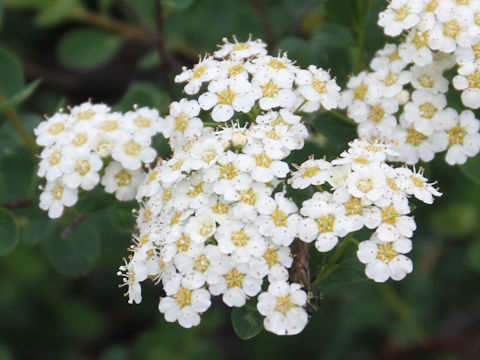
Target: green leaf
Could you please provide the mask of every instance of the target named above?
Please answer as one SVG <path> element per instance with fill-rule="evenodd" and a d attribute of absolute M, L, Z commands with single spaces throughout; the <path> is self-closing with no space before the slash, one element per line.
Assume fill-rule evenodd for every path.
<path fill-rule="evenodd" d="M 65 34 L 60 40 L 57 46 L 57 55 L 61 63 L 67 67 L 80 70 L 86 70 L 98 67 L 105 64 L 115 56 L 122 44 L 122 38 L 116 35 L 102 30 L 91 28 L 77 28 Z"/>
<path fill-rule="evenodd" d="M 231 316 L 231 321 L 235 332 L 240 338 L 245 339 L 249 339 L 257 335 L 263 328 L 263 319 L 262 315 L 258 313 L 255 305 L 256 299 L 250 299 L 245 306 L 239 308 L 235 307 L 232 309 Z"/>
<path fill-rule="evenodd" d="M 41 82 L 41 79 L 37 79 L 24 87 L 10 98 L 5 101 L 0 103 L 0 111 L 17 105 L 25 100 L 32 95 L 32 94 Z"/>
<path fill-rule="evenodd" d="M 329 48 L 342 48 L 354 45 L 355 43 L 352 34 L 347 27 L 336 24 L 327 23 L 323 26 L 313 35 L 312 40 L 312 44 L 314 51 L 318 53 L 325 50 Z"/>
<path fill-rule="evenodd" d="M 331 283 L 340 284 L 354 283 L 368 280 L 364 272 L 365 266 L 359 262 L 356 258 L 350 258 L 340 263 L 336 269 L 327 277 L 327 282 Z"/>
<path fill-rule="evenodd" d="M 57 271 L 65 275 L 75 277 L 86 273 L 94 264 L 99 256 L 101 251 L 101 242 L 97 230 L 86 220 L 77 225 L 67 236 L 64 229 L 58 228 L 51 236 L 42 243 L 43 247 L 50 262 Z"/>
<path fill-rule="evenodd" d="M 99 11 L 102 13 L 107 13 L 111 8 L 112 7 L 115 0 L 99 0 L 98 5 Z"/>
<path fill-rule="evenodd" d="M 161 109 L 166 107 L 169 100 L 168 96 L 166 94 L 150 83 L 131 83 L 130 86 L 118 105 L 116 106 L 116 110 L 124 112 L 132 110 L 134 105 L 138 105 L 140 107 L 146 106 L 151 107 L 155 107 L 161 111 Z"/>
<path fill-rule="evenodd" d="M 478 272 L 480 272 L 480 240 L 477 240 L 474 242 L 468 247 L 467 252 L 467 262 L 470 266 L 473 269 Z"/>
<path fill-rule="evenodd" d="M 314 63 L 314 55 L 312 51 L 312 48 L 308 42 L 299 38 L 289 37 L 282 40 L 277 46 L 277 48 L 287 52 L 289 58 L 296 61 L 299 65 L 304 66 Z"/>
<path fill-rule="evenodd" d="M 456 203 L 448 205 L 450 206 L 438 209 L 433 213 L 431 219 L 432 227 L 442 235 L 452 237 L 457 237 L 466 236 L 475 232 L 478 227 L 478 208 L 472 204 Z"/>
<path fill-rule="evenodd" d="M 0 255 L 4 255 L 10 252 L 15 246 L 17 242 L 18 238 L 18 228 L 14 217 L 11 212 L 4 208 L 0 208 Z"/>
<path fill-rule="evenodd" d="M 462 172 L 469 178 L 476 183 L 480 185 L 480 156 L 475 156 L 475 157 L 468 159 L 468 161 L 463 165 L 459 166 Z"/>
<path fill-rule="evenodd" d="M 3 0 L 0 0 L 0 26 L 1 26 L 3 19 L 3 9 L 4 7 Z"/>
<path fill-rule="evenodd" d="M 74 15 L 75 13 L 83 10 L 83 6 L 79 0 L 55 0 L 54 4 L 47 7 L 36 16 L 35 21 L 38 25 L 43 26 L 51 26 L 59 23 L 68 19 Z"/>
<path fill-rule="evenodd" d="M 146 54 L 141 58 L 140 59 L 137 64 L 137 67 L 142 70 L 148 70 L 154 68 L 158 66 L 160 61 L 159 54 L 157 50 L 152 50 Z"/>
<path fill-rule="evenodd" d="M 79 213 L 84 214 L 90 214 L 97 211 L 102 210 L 106 208 L 114 203 L 118 202 L 112 194 L 106 193 L 103 187 L 97 187 L 92 190 L 85 193 L 81 194 L 79 200 L 75 206 Z"/>
<path fill-rule="evenodd" d="M 110 206 L 107 210 L 108 216 L 115 227 L 121 231 L 128 233 L 132 233 L 135 223 L 135 219 L 132 213 L 132 209 L 134 209 L 136 202 L 131 201 L 129 202 L 124 202 L 118 203 L 113 206 Z"/>
<path fill-rule="evenodd" d="M 163 6 L 168 10 L 184 10 L 188 8 L 193 2 L 193 0 L 164 0 L 163 2 Z"/>
<path fill-rule="evenodd" d="M 22 89 L 24 84 L 24 79 L 22 70 L 19 62 L 15 56 L 10 52 L 4 48 L 0 48 L 0 97 L 4 99 L 9 99 Z"/>

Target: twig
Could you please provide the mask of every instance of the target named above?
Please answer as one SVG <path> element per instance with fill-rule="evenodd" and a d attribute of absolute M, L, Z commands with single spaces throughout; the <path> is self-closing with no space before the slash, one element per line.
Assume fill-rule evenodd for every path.
<path fill-rule="evenodd" d="M 169 57 L 165 48 L 164 26 L 163 21 L 163 15 L 162 0 L 155 0 L 155 7 L 156 29 L 157 30 L 156 37 L 156 43 L 160 59 L 160 66 L 162 74 L 167 91 L 172 99 L 176 97 L 175 96 L 172 85 L 170 80 L 169 67 Z"/>
<path fill-rule="evenodd" d="M 305 17 L 312 6 L 313 4 L 313 0 L 308 0 L 305 4 L 300 13 L 294 27 L 293 28 L 290 35 L 297 36 L 301 33 L 300 32 L 302 23 Z"/>
<path fill-rule="evenodd" d="M 84 221 L 87 217 L 87 215 L 82 215 L 80 216 L 79 216 L 73 220 L 69 227 L 64 230 L 61 235 L 62 239 L 64 239 L 68 237 L 80 223 Z"/>
<path fill-rule="evenodd" d="M 293 258 L 293 262 L 291 267 L 289 271 L 289 278 L 291 282 L 297 283 L 301 284 L 304 289 L 311 292 L 311 287 L 309 267 L 310 257 L 308 246 L 308 244 L 297 238 L 293 242 L 291 246 L 291 251 Z"/>
<path fill-rule="evenodd" d="M 1 205 L 1 207 L 12 210 L 21 208 L 30 207 L 33 203 L 33 201 L 31 200 L 23 200 L 19 201 L 14 201 Z"/>
<path fill-rule="evenodd" d="M 268 14 L 264 6 L 260 0 L 250 0 L 251 5 L 256 11 L 258 15 L 266 33 L 267 41 L 270 48 L 274 49 L 278 42 L 278 38 L 276 35 L 272 25 L 269 19 Z"/>
<path fill-rule="evenodd" d="M 354 238 L 350 235 L 346 236 L 337 246 L 335 252 L 331 257 L 327 264 L 323 266 L 320 272 L 311 284 L 314 285 L 321 283 L 325 279 L 326 279 L 331 272 L 338 267 L 337 262 L 343 253 L 349 243 Z"/>

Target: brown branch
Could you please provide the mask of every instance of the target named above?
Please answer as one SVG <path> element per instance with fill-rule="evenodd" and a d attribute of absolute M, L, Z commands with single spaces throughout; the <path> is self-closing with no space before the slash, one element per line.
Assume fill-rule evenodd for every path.
<path fill-rule="evenodd" d="M 271 49 L 275 48 L 278 42 L 278 38 L 276 35 L 273 27 L 268 16 L 268 13 L 263 4 L 260 0 L 250 0 L 250 3 L 257 13 L 259 17 L 264 29 L 266 33 L 267 41 Z"/>
<path fill-rule="evenodd" d="M 2 205 L 0 206 L 6 209 L 10 209 L 10 210 L 22 208 L 29 207 L 33 205 L 33 201 L 31 200 L 23 200 L 19 201 L 13 201 Z"/>
<path fill-rule="evenodd" d="M 291 32 L 291 35 L 296 36 L 300 35 L 301 30 L 301 26 L 304 19 L 313 5 L 313 1 L 312 0 L 308 0 L 305 4 L 301 11 L 297 20 Z"/>
<path fill-rule="evenodd" d="M 168 93 L 171 98 L 175 98 L 175 96 L 172 85 L 171 80 L 169 69 L 172 60 L 166 50 L 165 45 L 164 27 L 163 16 L 162 0 L 156 0 L 155 3 L 156 33 L 156 43 L 160 59 L 160 67 L 163 79 Z"/>
<path fill-rule="evenodd" d="M 83 215 L 79 216 L 73 220 L 69 227 L 64 230 L 61 235 L 62 239 L 64 239 L 68 237 L 75 229 L 80 223 L 84 221 L 87 217 L 86 215 Z"/>

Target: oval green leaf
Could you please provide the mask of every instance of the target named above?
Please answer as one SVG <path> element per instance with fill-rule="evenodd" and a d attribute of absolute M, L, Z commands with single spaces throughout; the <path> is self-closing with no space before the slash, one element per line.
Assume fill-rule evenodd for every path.
<path fill-rule="evenodd" d="M 18 228 L 14 217 L 11 212 L 3 208 L 0 208 L 0 255 L 4 255 L 10 252 L 15 246 L 17 242 L 18 238 Z"/>
<path fill-rule="evenodd" d="M 59 272 L 65 275 L 75 277 L 84 274 L 89 271 L 100 255 L 101 249 L 101 244 L 100 237 L 96 229 L 86 221 L 79 223 L 67 236 L 63 228 L 63 234 L 59 229 L 42 243 L 48 258 L 53 267 Z"/>
<path fill-rule="evenodd" d="M 23 88 L 24 83 L 24 79 L 22 70 L 19 62 L 15 56 L 10 52 L 4 48 L 0 48 L 0 96 L 3 101 L 10 98 Z"/>
<path fill-rule="evenodd" d="M 79 28 L 69 32 L 61 38 L 57 46 L 57 55 L 61 63 L 67 67 L 79 70 L 87 70 L 98 67 L 106 63 L 113 58 L 122 44 L 122 39 L 118 36 L 105 31 L 91 28 Z"/>
<path fill-rule="evenodd" d="M 480 184 L 480 156 L 475 156 L 475 157 L 468 159 L 468 161 L 463 165 L 459 166 L 462 172 L 469 178 L 477 184 Z"/>
<path fill-rule="evenodd" d="M 231 320 L 234 330 L 238 337 L 242 339 L 249 339 L 257 335 L 263 328 L 263 319 L 262 315 L 258 313 L 254 304 L 255 299 L 250 299 L 245 306 L 238 308 L 233 308 L 231 314 Z"/>
<path fill-rule="evenodd" d="M 38 79 L 37 79 L 24 87 L 10 98 L 3 102 L 0 102 L 0 111 L 17 105 L 25 100 L 30 96 L 31 96 L 42 80 Z"/>

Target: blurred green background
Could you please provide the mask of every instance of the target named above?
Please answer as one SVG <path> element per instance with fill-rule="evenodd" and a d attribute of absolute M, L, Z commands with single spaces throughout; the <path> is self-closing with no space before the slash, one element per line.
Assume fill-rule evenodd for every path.
<path fill-rule="evenodd" d="M 173 75 L 196 62 L 198 54 L 214 51 L 223 38 L 236 34 L 241 41 L 247 39 L 249 33 L 268 42 L 271 53 L 282 48 L 303 67 L 312 63 L 330 70 L 343 87 L 349 75 L 366 68 L 373 55 L 387 40 L 376 23 L 377 15 L 387 4 L 381 0 L 164 0 L 156 4 L 154 0 L 2 0 L 0 47 L 0 359 L 284 359 L 480 359 L 480 159 L 472 159 L 463 167 L 448 167 L 441 156 L 425 167 L 429 179 L 437 179 L 444 195 L 432 206 L 419 205 L 414 212 L 418 226 L 412 254 L 416 270 L 403 281 L 379 285 L 367 280 L 357 262 L 349 260 L 355 250 L 352 245 L 339 274 L 333 273 L 315 292 L 320 298 L 320 307 L 303 333 L 294 337 L 278 337 L 264 331 L 250 340 L 239 340 L 232 328 L 229 309 L 217 299 L 197 329 L 185 330 L 176 324 L 167 324 L 157 309 L 160 288 L 145 282 L 142 305 L 129 305 L 117 285 L 122 281 L 115 273 L 127 251 L 133 226 L 132 203 L 120 204 L 100 191 L 92 192 L 82 199 L 67 216 L 53 223 L 38 207 L 37 149 L 31 142 L 32 130 L 42 119 L 43 114 L 51 115 L 61 107 L 77 104 L 91 98 L 96 102 L 105 102 L 122 111 L 130 109 L 133 104 L 156 106 L 165 115 L 169 101 L 181 98 L 181 87 L 172 83 Z M 330 158 L 338 154 L 355 135 L 355 129 L 327 113 L 305 118 L 317 129 L 317 140 L 309 142 L 299 158 L 312 153 Z M 61 233 L 79 219 L 83 220 L 66 239 Z M 157 138 L 159 153 L 166 153 L 165 141 Z M 312 253 L 312 264 L 322 264 L 322 257 Z M 459 108 L 458 96 L 451 94 L 452 102 Z"/>

